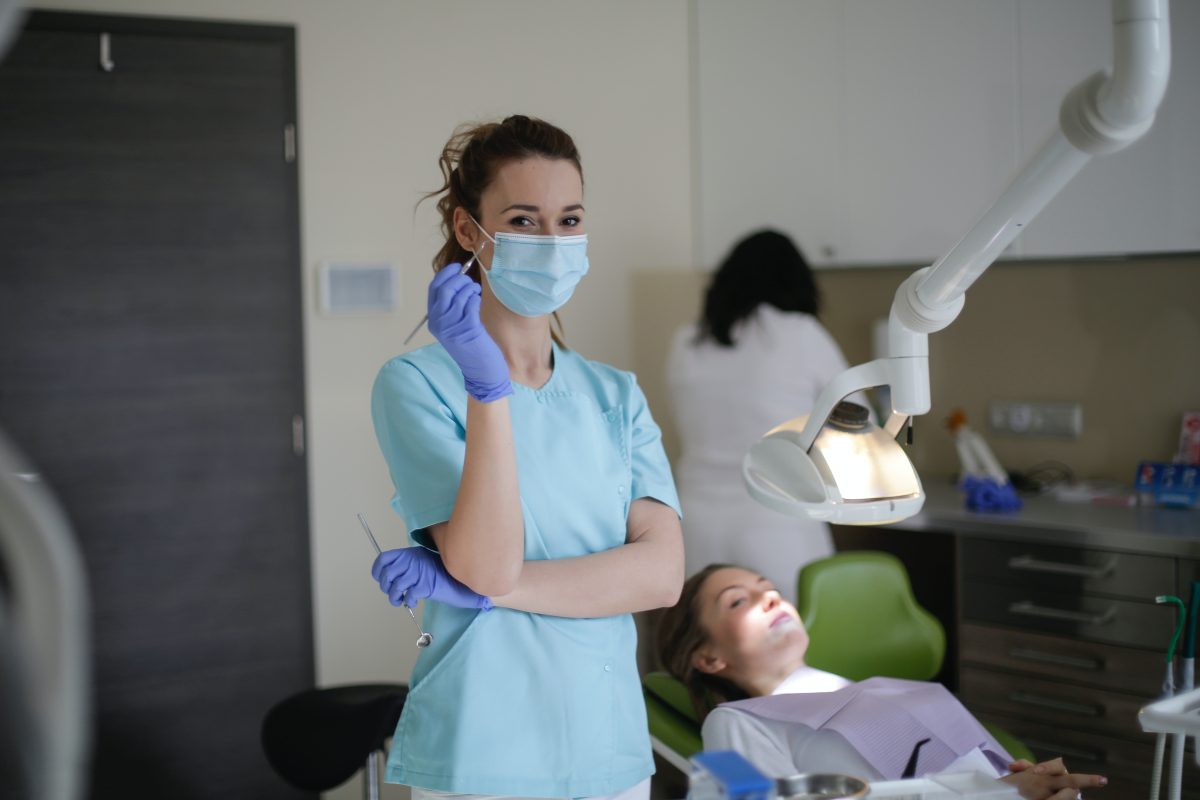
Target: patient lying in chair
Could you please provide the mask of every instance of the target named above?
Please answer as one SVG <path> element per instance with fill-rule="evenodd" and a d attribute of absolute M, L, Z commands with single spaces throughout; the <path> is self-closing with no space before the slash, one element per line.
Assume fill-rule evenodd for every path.
<path fill-rule="evenodd" d="M 1077 800 L 1081 790 L 1105 786 L 1103 776 L 1069 773 L 1060 758 L 1035 765 L 1023 760 L 1014 762 L 974 717 L 940 684 L 875 678 L 857 683 L 805 665 L 808 635 L 795 607 L 782 598 L 771 583 L 754 572 L 734 566 L 712 565 L 687 580 L 678 604 L 667 611 L 659 623 L 656 647 L 662 667 L 684 683 L 702 723 L 702 737 L 706 750 L 736 750 L 772 778 L 807 772 L 841 772 L 874 781 L 910 777 L 906 770 L 916 769 L 915 775 L 970 770 L 988 773 L 1014 786 L 1025 800 Z"/>

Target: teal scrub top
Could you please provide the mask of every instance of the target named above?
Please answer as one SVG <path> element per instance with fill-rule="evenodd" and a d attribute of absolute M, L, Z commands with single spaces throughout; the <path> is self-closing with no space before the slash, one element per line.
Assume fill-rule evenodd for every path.
<path fill-rule="evenodd" d="M 447 792 L 493 795 L 572 797 L 610 795 L 630 787 L 654 773 L 644 704 L 636 662 L 636 632 L 631 614 L 595 619 L 554 617 L 500 608 L 485 613 L 427 601 L 423 620 L 435 643 L 420 652 L 387 762 L 387 781 Z M 554 345 L 552 377 L 538 390 L 515 384 L 510 406 L 524 523 L 525 560 L 569 558 L 603 551 L 625 544 L 627 512 L 633 499 L 649 497 L 681 511 L 659 432 L 633 375 L 587 359 Z M 436 548 L 425 527 L 448 520 L 456 500 L 465 454 L 466 395 L 461 371 L 441 346 L 436 343 L 390 360 L 380 371 L 372 392 L 372 420 L 396 490 L 391 503 L 417 545 Z"/>

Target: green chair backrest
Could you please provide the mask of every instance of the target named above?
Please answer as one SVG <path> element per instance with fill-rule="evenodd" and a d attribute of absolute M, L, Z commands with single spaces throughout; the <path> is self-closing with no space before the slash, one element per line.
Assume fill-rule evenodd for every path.
<path fill-rule="evenodd" d="M 872 551 L 848 551 L 804 565 L 798 576 L 798 610 L 809 632 L 810 644 L 806 657 L 806 664 L 858 681 L 875 675 L 927 681 L 939 672 L 945 653 L 945 633 L 939 621 L 915 601 L 904 565 L 891 554 Z"/>
<path fill-rule="evenodd" d="M 650 734 L 683 759 L 688 759 L 702 750 L 701 728 L 693 709 L 684 684 L 665 672 L 650 672 L 643 677 L 643 688 L 646 704 Z"/>
<path fill-rule="evenodd" d="M 646 673 L 642 680 L 644 688 L 650 692 L 672 709 L 691 721 L 696 723 L 696 716 L 687 689 L 683 683 L 666 672 L 660 671 Z"/>

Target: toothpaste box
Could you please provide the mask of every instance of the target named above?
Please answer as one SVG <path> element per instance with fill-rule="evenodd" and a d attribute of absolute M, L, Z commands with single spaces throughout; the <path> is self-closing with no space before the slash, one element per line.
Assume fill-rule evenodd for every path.
<path fill-rule="evenodd" d="M 1143 504 L 1188 508 L 1200 507 L 1200 464 L 1187 464 L 1144 461 L 1139 463 L 1135 480 L 1135 490 Z"/>
<path fill-rule="evenodd" d="M 1178 463 L 1195 465 L 1200 463 L 1200 412 L 1185 412 L 1183 416 L 1178 452 L 1174 460 Z"/>

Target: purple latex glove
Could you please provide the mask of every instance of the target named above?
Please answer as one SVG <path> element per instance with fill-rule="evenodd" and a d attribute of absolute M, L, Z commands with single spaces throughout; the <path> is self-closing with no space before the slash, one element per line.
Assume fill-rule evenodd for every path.
<path fill-rule="evenodd" d="M 413 608 L 420 599 L 430 599 L 460 608 L 489 610 L 493 607 L 490 598 L 476 593 L 455 579 L 446 571 L 438 554 L 422 547 L 416 546 L 385 551 L 378 556 L 372 566 L 371 574 L 394 606 L 405 605 Z"/>
<path fill-rule="evenodd" d="M 491 402 L 512 394 L 509 369 L 502 353 L 481 322 L 479 313 L 481 293 L 480 285 L 461 272 L 462 264 L 452 263 L 440 270 L 433 279 L 428 289 L 428 326 L 431 333 L 443 346 L 463 372 L 467 392 L 479 402 Z"/>
<path fill-rule="evenodd" d="M 984 478 L 968 474 L 958 485 L 965 495 L 965 505 L 969 511 L 1000 512 L 1018 511 L 1022 506 L 1022 502 L 1011 483 L 999 484 L 992 478 Z"/>

